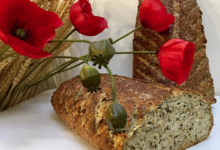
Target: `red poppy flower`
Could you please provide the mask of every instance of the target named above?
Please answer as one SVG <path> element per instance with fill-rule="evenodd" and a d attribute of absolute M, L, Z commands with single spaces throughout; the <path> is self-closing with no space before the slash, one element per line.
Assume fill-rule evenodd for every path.
<path fill-rule="evenodd" d="M 52 55 L 47 52 L 42 50 L 47 43 L 55 36 L 55 29 L 62 25 L 62 21 L 60 19 L 56 14 L 52 12 L 46 11 L 39 7 L 34 3 L 29 0 L 1 0 L 0 11 L 0 39 L 6 44 L 10 46 L 18 53 L 35 59 L 39 58 L 48 57 Z"/>
<path fill-rule="evenodd" d="M 179 39 L 173 39 L 169 41 L 162 46 L 161 47 L 157 55 L 160 65 L 162 71 L 165 76 L 166 77 L 171 80 L 177 82 L 175 83 L 181 84 L 186 80 L 190 72 L 193 62 L 194 64 L 193 56 L 194 58 L 195 48 L 195 44 L 190 42 Z"/>
<path fill-rule="evenodd" d="M 84 35 L 90 36 L 94 36 L 100 33 L 106 28 L 108 28 L 108 24 L 106 20 L 103 18 L 98 16 L 94 16 L 92 13 L 92 9 L 90 4 L 88 0 L 79 0 L 79 1 L 73 4 L 70 10 L 69 17 L 70 15 L 70 19 L 73 25 L 78 32 Z"/>
<path fill-rule="evenodd" d="M 160 1 L 161 0 L 144 0 L 141 5 L 140 10 L 139 16 L 140 14 L 140 19 L 141 23 L 144 28 L 148 28 L 152 30 L 154 30 L 158 32 L 164 31 L 170 27 L 170 25 L 174 23 L 175 18 L 173 15 L 169 14 L 168 14 L 166 9 Z"/>

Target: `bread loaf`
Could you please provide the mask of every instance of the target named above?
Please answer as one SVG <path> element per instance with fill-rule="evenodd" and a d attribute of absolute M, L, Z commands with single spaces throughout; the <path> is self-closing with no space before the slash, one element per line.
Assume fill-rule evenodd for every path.
<path fill-rule="evenodd" d="M 210 105 L 201 94 L 191 91 L 182 90 L 157 83 L 148 83 L 144 81 L 137 80 L 119 76 L 115 76 L 116 92 L 118 101 L 126 110 L 128 115 L 128 119 L 126 127 L 129 130 L 125 133 L 112 135 L 108 128 L 105 119 L 105 112 L 109 104 L 112 102 L 110 77 L 107 75 L 102 75 L 101 78 L 102 81 L 100 86 L 102 89 L 96 93 L 88 93 L 81 83 L 79 77 L 76 77 L 62 84 L 53 95 L 52 100 L 52 104 L 58 116 L 75 132 L 99 150 L 167 150 L 183 150 L 204 140 L 208 137 L 213 125 L 213 118 Z"/>
<path fill-rule="evenodd" d="M 195 63 L 193 64 L 191 72 L 186 82 L 179 86 L 175 83 L 164 77 L 160 68 L 158 60 L 155 55 L 148 54 L 135 54 L 133 61 L 133 78 L 145 79 L 151 82 L 156 82 L 163 83 L 169 85 L 174 85 L 180 88 L 189 88 L 203 93 L 206 98 L 212 103 L 216 103 L 215 95 L 214 91 L 213 82 L 209 69 L 209 61 L 206 55 L 206 39 L 203 28 L 201 16 L 202 12 L 198 6 L 196 0 L 161 0 L 161 1 L 167 9 L 168 13 L 175 15 L 175 22 L 171 28 L 163 32 L 158 33 L 154 31 L 147 29 L 141 29 L 135 32 L 133 44 L 134 44 L 134 51 L 148 51 L 146 50 L 154 51 L 156 50 L 170 39 L 177 38 L 189 41 L 195 43 L 196 50 L 194 58 Z M 139 14 L 138 12 L 136 26 L 140 26 L 139 18 Z M 139 8 L 143 0 L 139 0 Z"/>

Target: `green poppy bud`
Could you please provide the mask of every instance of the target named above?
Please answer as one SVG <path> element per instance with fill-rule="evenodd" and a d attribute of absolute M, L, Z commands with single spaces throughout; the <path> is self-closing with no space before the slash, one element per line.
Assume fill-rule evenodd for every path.
<path fill-rule="evenodd" d="M 100 88 L 99 87 L 101 80 L 100 73 L 93 67 L 88 65 L 84 65 L 80 72 L 80 79 L 83 86 L 90 92 L 98 92 L 96 91 L 102 89 Z"/>
<path fill-rule="evenodd" d="M 127 122 L 127 113 L 123 106 L 122 106 L 118 103 L 117 102 L 113 102 L 113 103 L 109 105 L 106 111 L 106 119 L 109 129 L 113 131 L 112 134 L 124 132 L 126 131 L 125 127 Z"/>
<path fill-rule="evenodd" d="M 101 69 L 101 66 L 107 66 L 112 57 L 114 56 L 115 52 L 115 48 L 112 46 L 111 41 L 110 39 L 104 39 L 106 40 L 96 41 L 91 43 L 89 47 L 89 50 L 93 63 L 94 66 L 98 64 L 99 65 L 99 69 Z"/>

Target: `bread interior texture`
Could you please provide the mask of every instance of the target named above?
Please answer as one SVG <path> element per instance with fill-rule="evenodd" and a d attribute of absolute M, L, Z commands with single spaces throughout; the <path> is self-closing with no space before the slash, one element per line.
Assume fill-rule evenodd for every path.
<path fill-rule="evenodd" d="M 158 105 L 151 110 L 146 112 L 145 118 L 138 128 L 132 133 L 124 145 L 123 150 L 179 150 L 188 148 L 188 147 L 196 144 L 201 141 L 205 140 L 208 136 L 212 127 L 213 121 L 210 105 L 200 98 L 202 97 L 195 94 L 183 94 L 177 97 L 173 96 L 165 99 Z"/>

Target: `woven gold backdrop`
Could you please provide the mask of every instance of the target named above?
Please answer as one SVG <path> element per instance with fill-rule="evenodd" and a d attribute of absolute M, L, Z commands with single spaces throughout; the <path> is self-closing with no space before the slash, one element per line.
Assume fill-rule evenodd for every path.
<path fill-rule="evenodd" d="M 38 60 L 30 58 L 17 54 L 13 56 L 6 59 L 2 62 L 0 62 L 0 111 L 1 111 L 17 104 L 35 95 L 38 85 L 32 87 L 21 91 L 17 94 L 15 99 L 11 99 L 11 93 L 14 88 L 23 77 L 34 67 L 42 61 L 42 59 Z M 55 12 L 63 21 L 64 25 L 56 30 L 56 34 L 55 39 L 62 39 L 70 32 L 73 27 L 69 19 L 69 10 L 75 0 L 62 1 L 60 0 L 30 0 L 38 4 L 38 6 L 46 10 Z M 51 67 L 52 59 L 46 61 L 39 66 L 28 78 L 24 80 L 21 84 L 24 84 L 44 74 L 49 71 Z M 72 43 L 64 43 L 51 55 L 56 56 L 68 48 Z M 51 43 L 47 44 L 44 50 L 48 51 L 55 47 L 58 43 Z M 3 50 L 6 45 L 0 41 L 0 51 Z M 10 49 L 1 57 L 3 57 L 12 52 L 14 50 Z"/>

